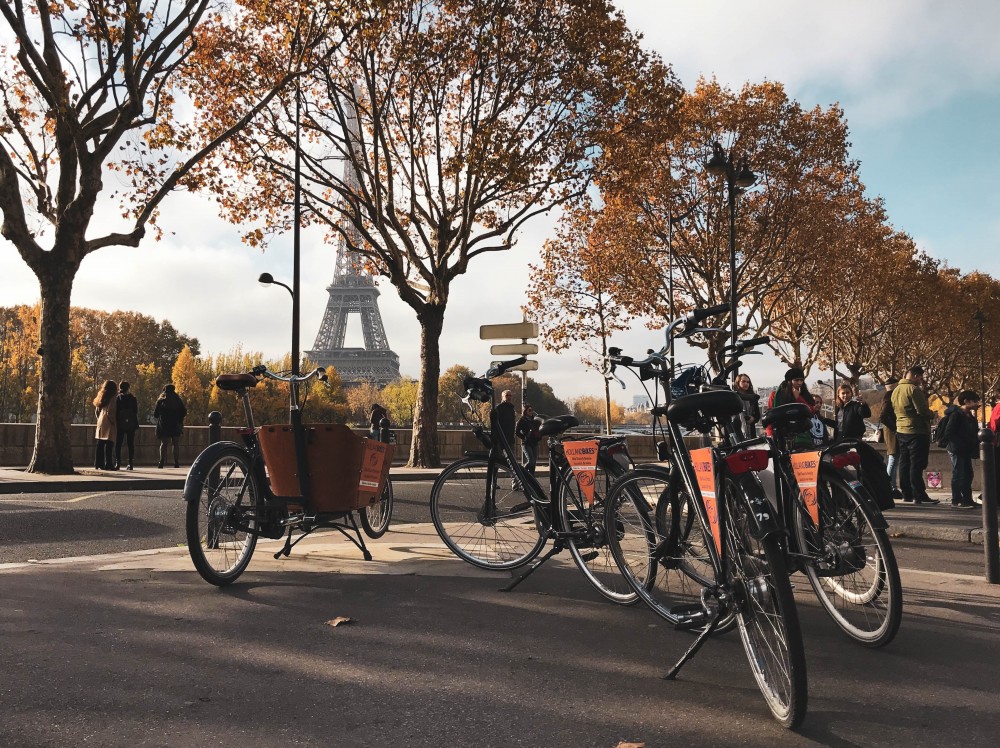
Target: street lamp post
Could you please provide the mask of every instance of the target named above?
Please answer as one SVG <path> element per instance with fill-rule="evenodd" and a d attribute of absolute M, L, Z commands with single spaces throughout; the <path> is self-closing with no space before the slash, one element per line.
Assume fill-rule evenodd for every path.
<path fill-rule="evenodd" d="M 981 422 L 984 427 L 987 423 L 986 412 L 987 399 L 985 383 L 984 352 L 984 323 L 988 320 L 981 309 L 977 309 L 972 318 L 978 324 L 979 356 L 981 383 L 981 387 L 980 394 L 982 406 L 982 420 Z"/>
<path fill-rule="evenodd" d="M 724 178 L 727 189 L 729 216 L 729 254 L 730 288 L 729 298 L 731 319 L 731 344 L 735 346 L 737 339 L 737 298 L 735 221 L 737 196 L 756 182 L 756 176 L 750 169 L 745 157 L 741 157 L 738 161 L 724 151 L 720 143 L 716 141 L 713 145 L 713 153 L 706 165 L 707 172 Z"/>

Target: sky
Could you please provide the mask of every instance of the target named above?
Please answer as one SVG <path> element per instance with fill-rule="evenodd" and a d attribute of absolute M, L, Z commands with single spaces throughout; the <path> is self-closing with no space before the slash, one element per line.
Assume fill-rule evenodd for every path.
<path fill-rule="evenodd" d="M 833 4 L 789 0 L 615 0 L 632 29 L 643 34 L 645 46 L 659 53 L 688 89 L 703 75 L 737 90 L 746 82 L 779 81 L 803 107 L 840 105 L 850 128 L 851 151 L 870 194 L 883 197 L 892 226 L 910 234 L 925 252 L 965 272 L 978 270 L 1000 278 L 1000 150 L 993 135 L 1000 117 L 1000 47 L 993 38 L 1000 25 L 1000 4 L 993 0 L 842 0 Z M 203 353 L 226 352 L 237 346 L 277 359 L 290 349 L 291 302 L 283 288 L 259 286 L 255 279 L 265 271 L 290 284 L 292 271 L 291 235 L 277 240 L 264 252 L 242 245 L 238 229 L 218 219 L 210 199 L 179 193 L 166 199 L 162 222 L 168 233 L 159 243 L 148 237 L 139 248 L 105 248 L 86 258 L 77 276 L 71 302 L 78 307 L 132 310 L 171 322 L 182 333 L 198 338 Z M 482 372 L 490 363 L 489 342 L 479 340 L 479 325 L 520 321 L 529 271 L 553 226 L 539 221 L 523 230 L 513 251 L 479 257 L 454 284 L 441 341 L 442 369 L 458 363 Z M 301 349 L 311 349 L 327 302 L 336 250 L 308 231 L 302 239 Z M 391 286 L 383 285 L 379 304 L 391 348 L 399 355 L 402 374 L 416 377 L 419 371 L 419 329 L 411 309 L 399 300 Z M 541 351 L 536 379 L 548 383 L 563 400 L 603 393 L 601 375 L 584 368 L 576 351 L 557 354 Z M 0 306 L 35 302 L 39 299 L 38 282 L 11 245 L 0 237 Z M 663 333 L 639 324 L 611 342 L 636 355 L 663 344 Z M 778 383 L 785 367 L 769 355 L 748 358 L 744 369 L 759 387 Z M 614 385 L 612 397 L 625 405 L 643 391 L 632 383 L 625 391 Z M 360 322 L 353 318 L 346 345 L 361 345 Z M 813 371 L 810 380 L 828 378 L 830 373 Z M 692 352 L 686 362 L 701 363 L 698 353 Z"/>

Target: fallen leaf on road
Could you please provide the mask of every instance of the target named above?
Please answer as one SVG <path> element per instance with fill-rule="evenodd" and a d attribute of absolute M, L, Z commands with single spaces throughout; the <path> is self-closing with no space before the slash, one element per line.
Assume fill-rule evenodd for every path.
<path fill-rule="evenodd" d="M 628 742 L 621 742 L 614 748 L 646 748 L 646 744 L 644 742 L 640 743 Z"/>
<path fill-rule="evenodd" d="M 347 617 L 339 616 L 326 622 L 328 626 L 336 627 L 343 624 L 353 623 L 354 619 Z"/>

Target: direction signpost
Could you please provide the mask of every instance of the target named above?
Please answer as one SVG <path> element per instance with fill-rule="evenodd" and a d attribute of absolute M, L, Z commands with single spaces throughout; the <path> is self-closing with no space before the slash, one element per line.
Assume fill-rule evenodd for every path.
<path fill-rule="evenodd" d="M 524 321 L 516 323 L 481 325 L 480 330 L 480 340 L 510 339 L 520 339 L 521 343 L 504 343 L 491 345 L 491 355 L 500 356 L 537 354 L 539 349 L 537 344 L 528 342 L 528 338 L 538 338 L 538 324 L 533 322 Z M 536 371 L 539 363 L 533 359 L 528 361 L 507 371 L 522 371 L 522 406 L 525 399 L 528 371 Z"/>

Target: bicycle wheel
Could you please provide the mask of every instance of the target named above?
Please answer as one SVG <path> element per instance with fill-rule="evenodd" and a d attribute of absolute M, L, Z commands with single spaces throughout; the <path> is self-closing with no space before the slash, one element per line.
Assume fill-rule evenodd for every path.
<path fill-rule="evenodd" d="M 720 498 L 726 508 L 723 524 L 727 558 L 726 580 L 734 599 L 739 631 L 754 677 L 775 719 L 785 727 L 794 728 L 800 724 L 805 715 L 807 703 L 806 665 L 800 626 L 789 580 L 777 539 L 772 536 L 761 539 L 755 538 L 751 532 L 750 505 L 737 482 L 725 474 L 720 482 Z"/>
<path fill-rule="evenodd" d="M 189 553 L 197 570 L 206 581 L 217 586 L 225 586 L 236 580 L 247 567 L 254 551 L 259 531 L 258 521 L 263 515 L 263 496 L 258 485 L 246 452 L 236 447 L 221 452 L 202 474 L 209 477 L 201 484 L 197 499 L 188 501 L 186 515 L 186 532 Z"/>
<path fill-rule="evenodd" d="M 822 606 L 846 634 L 865 646 L 880 647 L 891 642 L 898 630 L 902 614 L 902 588 L 897 564 L 886 530 L 874 528 L 870 511 L 860 499 L 850 481 L 834 469 L 823 465 L 817 482 L 821 533 L 802 506 L 796 506 L 794 525 L 800 551 L 806 556 L 805 573 Z"/>
<path fill-rule="evenodd" d="M 469 458 L 454 462 L 440 474 L 432 489 L 430 503 L 431 517 L 436 530 L 443 541 L 456 555 L 474 566 L 490 569 L 511 569 L 530 562 L 541 550 L 547 538 L 537 528 L 548 524 L 540 518 L 536 527 L 536 511 L 524 492 L 513 490 L 513 480 L 510 468 L 505 464 L 497 464 L 492 498 L 488 496 L 488 463 L 487 459 Z"/>
<path fill-rule="evenodd" d="M 391 480 L 387 479 L 379 500 L 363 509 L 359 513 L 360 524 L 366 535 L 373 539 L 381 538 L 389 528 L 393 506 L 393 490 Z"/>
<path fill-rule="evenodd" d="M 638 601 L 638 597 L 624 577 L 613 557 L 608 540 L 606 528 L 617 525 L 605 525 L 605 503 L 611 483 L 611 476 L 598 465 L 595 476 L 595 492 L 593 504 L 588 503 L 584 498 L 579 484 L 573 471 L 568 468 L 560 473 L 558 506 L 563 530 L 573 533 L 567 537 L 567 544 L 574 561 L 586 577 L 602 596 L 618 604 L 631 605 Z"/>
<path fill-rule="evenodd" d="M 689 576 L 685 556 L 695 544 L 692 540 L 701 533 L 700 523 L 688 524 L 687 506 L 682 506 L 679 494 L 672 492 L 671 475 L 666 469 L 640 468 L 621 477 L 612 484 L 605 506 L 605 527 L 616 527 L 616 532 L 607 535 L 613 557 L 626 581 L 639 598 L 665 620 L 674 623 L 682 612 L 690 613 L 701 609 L 701 591 L 705 585 Z M 689 528 L 685 540 L 681 542 L 681 528 L 687 524 Z"/>

